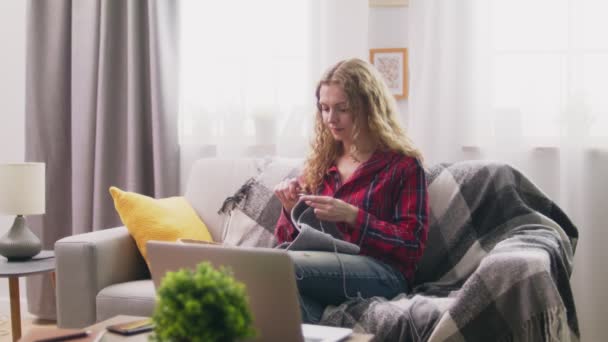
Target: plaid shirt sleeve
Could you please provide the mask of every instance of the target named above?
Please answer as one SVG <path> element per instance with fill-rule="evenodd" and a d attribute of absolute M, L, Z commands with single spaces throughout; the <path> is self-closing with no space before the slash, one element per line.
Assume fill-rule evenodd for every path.
<path fill-rule="evenodd" d="M 426 180 L 424 169 L 417 161 L 406 167 L 400 181 L 400 196 L 395 205 L 394 219 L 389 222 L 381 220 L 360 208 L 354 225 L 363 233 L 362 247 L 385 260 L 392 260 L 394 264 L 403 271 L 407 279 L 412 279 L 416 265 L 423 252 L 428 230 L 428 200 Z"/>
<path fill-rule="evenodd" d="M 296 230 L 288 214 L 284 208 L 281 210 L 281 214 L 277 222 L 274 233 L 278 243 L 288 242 L 293 240 Z"/>

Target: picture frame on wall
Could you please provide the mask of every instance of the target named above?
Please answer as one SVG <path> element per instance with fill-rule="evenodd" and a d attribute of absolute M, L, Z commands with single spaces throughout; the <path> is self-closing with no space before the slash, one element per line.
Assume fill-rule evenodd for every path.
<path fill-rule="evenodd" d="M 396 99 L 407 99 L 408 95 L 408 55 L 407 48 L 381 48 L 379 49 L 370 49 L 370 63 L 374 65 L 382 75 L 389 88 Z"/>
<path fill-rule="evenodd" d="M 409 0 L 369 0 L 369 7 L 395 7 L 408 6 L 409 2 Z"/>

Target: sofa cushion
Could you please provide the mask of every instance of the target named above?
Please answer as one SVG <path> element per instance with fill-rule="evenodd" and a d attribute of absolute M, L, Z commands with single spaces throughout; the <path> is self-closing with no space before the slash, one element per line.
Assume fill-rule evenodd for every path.
<path fill-rule="evenodd" d="M 149 316 L 153 314 L 155 303 L 155 290 L 153 280 L 139 280 L 116 284 L 107 287 L 101 290 L 96 297 L 96 317 L 98 322 L 112 317 L 118 315 Z"/>
<path fill-rule="evenodd" d="M 140 252 L 147 262 L 146 244 L 148 240 L 167 241 L 176 241 L 181 238 L 208 241 L 212 240 L 206 226 L 188 202 L 184 197 L 173 197 L 161 199 L 156 199 L 136 193 L 123 191 L 113 186 L 110 190 L 116 208 L 122 221 L 135 241 Z"/>
<path fill-rule="evenodd" d="M 185 191 L 185 196 L 207 226 L 214 241 L 223 242 L 224 229 L 227 224 L 228 215 L 222 215 L 218 212 L 226 198 L 234 194 L 252 177 L 260 176 L 267 167 L 270 161 L 288 163 L 287 171 L 292 170 L 295 165 L 302 165 L 303 159 L 282 158 L 266 159 L 239 158 L 233 159 L 210 158 L 198 160 L 191 169 Z M 264 179 L 264 184 L 274 185 L 273 180 Z M 265 175 L 270 176 L 270 172 Z"/>
<path fill-rule="evenodd" d="M 222 205 L 220 212 L 228 216 L 228 222 L 224 236 L 224 244 L 236 246 L 273 247 L 276 243 L 274 235 L 274 230 L 282 209 L 281 201 L 273 193 L 274 186 L 284 179 L 295 177 L 300 173 L 300 161 L 295 159 L 276 158 L 263 160 L 262 170 L 255 176 L 249 179 L 233 194 L 227 198 Z"/>
<path fill-rule="evenodd" d="M 218 210 L 226 197 L 232 194 L 250 177 L 258 172 L 258 167 L 255 159 L 231 159 L 209 158 L 198 160 L 191 169 L 185 191 L 185 197 L 208 227 L 210 233 L 214 241 L 221 242 L 223 234 L 224 218 L 218 214 Z"/>

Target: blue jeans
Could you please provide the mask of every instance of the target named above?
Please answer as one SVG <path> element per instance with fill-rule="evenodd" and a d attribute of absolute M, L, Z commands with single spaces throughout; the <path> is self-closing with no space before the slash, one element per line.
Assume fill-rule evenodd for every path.
<path fill-rule="evenodd" d="M 300 297 L 300 302 L 303 322 L 315 324 L 320 321 L 324 310 L 327 305 L 338 305 L 349 299 L 358 297 L 367 298 L 378 296 L 390 299 L 403 292 L 407 292 L 407 283 L 402 274 L 392 267 L 373 258 L 359 255 L 337 254 L 331 252 L 309 251 L 290 251 L 289 254 L 294 263 L 297 283 Z"/>

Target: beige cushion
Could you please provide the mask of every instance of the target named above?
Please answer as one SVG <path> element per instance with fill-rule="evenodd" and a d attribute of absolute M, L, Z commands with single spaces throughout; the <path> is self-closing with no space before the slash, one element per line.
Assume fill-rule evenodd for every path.
<path fill-rule="evenodd" d="M 223 218 L 217 213 L 226 197 L 234 193 L 249 178 L 256 175 L 257 171 L 256 166 L 256 160 L 252 159 L 222 159 L 210 158 L 198 160 L 191 169 L 188 182 L 185 191 L 185 196 L 189 203 L 195 210 L 201 219 L 206 224 L 214 242 L 222 242 L 223 222 Z"/>
<path fill-rule="evenodd" d="M 191 169 L 188 179 L 185 196 L 207 227 L 214 241 L 221 242 L 226 215 L 219 215 L 218 211 L 227 197 L 232 195 L 250 178 L 260 174 L 269 161 L 268 159 L 250 159 L 246 158 L 232 159 L 210 158 L 198 160 Z M 290 169 L 303 163 L 303 159 L 281 158 L 275 158 L 274 162 L 287 165 Z M 271 183 L 276 180 L 266 180 Z"/>

